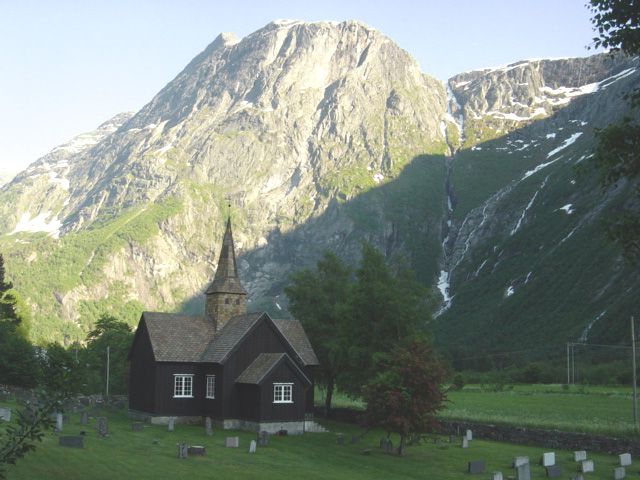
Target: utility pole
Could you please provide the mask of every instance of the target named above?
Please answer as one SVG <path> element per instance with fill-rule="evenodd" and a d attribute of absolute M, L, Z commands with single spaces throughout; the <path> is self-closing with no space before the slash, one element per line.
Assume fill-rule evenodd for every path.
<path fill-rule="evenodd" d="M 108 400 L 109 394 L 109 379 L 110 359 L 110 346 L 107 346 L 107 353 L 106 374 L 106 397 Z"/>
<path fill-rule="evenodd" d="M 569 386 L 570 382 L 570 355 L 569 351 L 570 347 L 570 343 L 567 343 L 566 349 L 567 369 L 567 387 Z"/>
<path fill-rule="evenodd" d="M 636 356 L 635 337 L 634 318 L 635 317 L 631 316 L 631 329 L 632 351 L 632 370 L 633 392 L 633 415 L 634 429 L 637 429 L 638 424 L 637 411 L 637 390 L 636 367 Z"/>

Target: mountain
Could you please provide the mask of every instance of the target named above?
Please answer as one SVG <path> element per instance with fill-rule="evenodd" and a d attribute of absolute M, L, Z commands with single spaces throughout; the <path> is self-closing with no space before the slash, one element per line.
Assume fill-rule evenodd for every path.
<path fill-rule="evenodd" d="M 592 171 L 577 176 L 574 167 L 591 154 L 594 129 L 625 114 L 623 94 L 638 84 L 637 59 L 602 55 L 578 59 L 524 61 L 504 67 L 460 74 L 444 83 L 422 73 L 414 60 L 386 36 L 359 22 L 274 22 L 241 40 L 223 33 L 137 113 L 120 115 L 90 134 L 52 151 L 0 189 L 0 250 L 5 253 L 8 274 L 34 310 L 31 336 L 39 341 L 63 336 L 80 339 L 102 312 L 111 312 L 134 324 L 141 310 L 200 310 L 201 296 L 213 273 L 224 219 L 230 210 L 234 222 L 241 275 L 253 306 L 286 316 L 286 300 L 281 293 L 291 271 L 312 264 L 326 248 L 355 263 L 363 240 L 373 243 L 394 262 L 410 265 L 443 303 L 432 326 L 439 342 L 463 351 L 480 338 L 478 348 L 489 349 L 510 341 L 524 341 L 533 330 L 545 341 L 561 343 L 584 335 L 618 341 L 622 333 L 603 327 L 628 313 L 639 286 L 634 275 L 602 233 L 602 220 L 628 198 L 632 185 L 625 184 L 601 193 Z M 540 334 L 545 325 L 553 325 L 556 330 Z"/>

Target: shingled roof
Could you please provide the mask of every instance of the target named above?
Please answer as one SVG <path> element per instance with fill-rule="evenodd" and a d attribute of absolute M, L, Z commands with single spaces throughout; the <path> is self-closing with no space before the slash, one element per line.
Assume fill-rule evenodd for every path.
<path fill-rule="evenodd" d="M 262 353 L 250 364 L 236 380 L 236 383 L 253 384 L 260 384 L 267 376 L 271 371 L 283 362 L 287 362 L 297 375 L 309 385 L 312 383 L 308 378 L 292 360 L 286 353 Z"/>
<path fill-rule="evenodd" d="M 198 362 L 204 351 L 214 336 L 214 326 L 210 319 L 204 316 L 194 316 L 153 312 L 143 312 L 142 320 L 146 325 L 154 355 L 156 361 L 171 362 Z"/>
<path fill-rule="evenodd" d="M 229 293 L 242 294 L 246 295 L 247 293 L 240 281 L 237 270 L 236 260 L 231 225 L 230 217 L 227 221 L 226 228 L 220 252 L 219 260 L 214 279 L 207 290 L 206 294 L 217 293 Z"/>
<path fill-rule="evenodd" d="M 261 312 L 256 312 L 233 317 L 229 319 L 222 329 L 218 331 L 216 335 L 202 353 L 199 361 L 203 362 L 218 363 L 222 363 L 236 346 L 262 316 L 267 314 Z"/>
<path fill-rule="evenodd" d="M 297 320 L 275 319 L 273 321 L 276 326 L 291 345 L 305 365 L 319 365 L 319 362 L 312 347 L 301 323 Z"/>

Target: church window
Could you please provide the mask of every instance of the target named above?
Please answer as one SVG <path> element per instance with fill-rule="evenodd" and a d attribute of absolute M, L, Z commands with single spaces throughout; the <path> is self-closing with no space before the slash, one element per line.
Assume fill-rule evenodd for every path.
<path fill-rule="evenodd" d="M 174 397 L 181 398 L 189 397 L 193 397 L 193 374 L 174 374 Z"/>
<path fill-rule="evenodd" d="M 229 298 L 225 298 L 225 304 L 230 304 L 230 300 Z"/>
<path fill-rule="evenodd" d="M 206 378 L 206 398 L 210 399 L 214 399 L 215 397 L 215 375 L 207 375 Z"/>
<path fill-rule="evenodd" d="M 293 383 L 274 383 L 274 403 L 293 403 L 292 394 L 292 389 Z"/>
<path fill-rule="evenodd" d="M 235 304 L 238 305 L 240 304 L 240 299 L 236 299 Z"/>

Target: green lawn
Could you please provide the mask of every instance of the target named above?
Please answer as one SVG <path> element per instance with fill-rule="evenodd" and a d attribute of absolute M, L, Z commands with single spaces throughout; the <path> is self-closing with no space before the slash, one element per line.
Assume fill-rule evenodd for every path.
<path fill-rule="evenodd" d="M 469 449 L 462 449 L 456 444 L 429 442 L 408 448 L 403 458 L 383 454 L 377 447 L 382 431 L 368 432 L 358 444 L 350 444 L 351 435 L 363 433 L 353 425 L 328 423 L 331 433 L 284 437 L 271 437 L 269 447 L 259 448 L 256 454 L 247 453 L 249 442 L 255 436 L 251 433 L 241 432 L 216 431 L 212 437 L 205 436 L 203 427 L 177 425 L 174 432 L 167 432 L 166 427 L 146 425 L 142 432 L 132 432 L 124 411 L 107 413 L 110 424 L 110 437 L 103 439 L 97 438 L 93 426 L 95 420 L 91 418 L 91 427 L 80 426 L 78 414 L 72 415 L 72 421 L 64 428 L 64 434 L 76 434 L 86 428 L 85 449 L 76 449 L 60 447 L 54 434 L 49 432 L 37 449 L 8 470 L 8 479 L 34 479 L 38 478 L 71 480 L 84 478 L 99 479 L 141 478 L 166 479 L 196 478 L 241 479 L 281 479 L 285 476 L 294 479 L 397 479 L 423 478 L 443 480 L 467 478 L 466 467 L 469 460 L 484 460 L 487 464 L 487 474 L 476 478 L 487 478 L 491 471 L 498 470 L 511 475 L 510 462 L 515 455 L 528 455 L 532 461 L 533 478 L 545 479 L 544 470 L 535 463 L 543 452 L 543 448 L 521 446 L 476 440 L 472 441 Z M 614 456 L 590 454 L 596 465 L 596 473 L 591 479 L 610 479 L 617 460 Z M 176 458 L 176 443 L 182 441 L 195 445 L 205 445 L 208 455 L 180 460 Z M 570 452 L 556 451 L 557 461 L 567 474 L 576 470 Z M 223 448 L 224 436 L 240 435 L 240 449 Z M 345 433 L 345 446 L 336 445 L 335 432 Z M 626 478 L 639 478 L 639 468 L 632 468 Z M 371 454 L 364 456 L 361 451 L 371 448 Z"/>
<path fill-rule="evenodd" d="M 518 385 L 498 391 L 471 385 L 460 391 L 452 391 L 447 395 L 450 401 L 441 416 L 447 419 L 459 419 L 490 423 L 509 423 L 514 425 L 598 433 L 613 435 L 633 435 L 632 400 L 631 389 L 623 387 L 572 387 L 566 391 L 559 385 Z"/>

